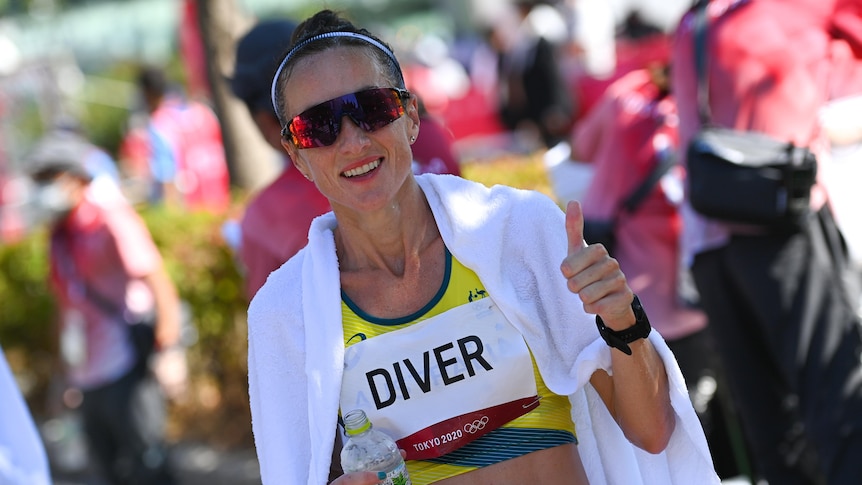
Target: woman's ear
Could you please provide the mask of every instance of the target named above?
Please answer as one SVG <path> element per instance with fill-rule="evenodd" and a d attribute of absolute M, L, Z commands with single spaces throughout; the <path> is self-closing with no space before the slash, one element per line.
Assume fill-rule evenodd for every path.
<path fill-rule="evenodd" d="M 418 101 L 415 94 L 411 98 L 409 104 L 408 104 L 406 113 L 409 119 L 408 128 L 408 137 L 411 141 L 411 145 L 415 141 L 419 134 L 420 120 Z"/>
<path fill-rule="evenodd" d="M 280 142 L 282 147 L 287 153 L 291 159 L 294 159 L 296 152 L 292 143 L 285 137 L 281 136 Z"/>

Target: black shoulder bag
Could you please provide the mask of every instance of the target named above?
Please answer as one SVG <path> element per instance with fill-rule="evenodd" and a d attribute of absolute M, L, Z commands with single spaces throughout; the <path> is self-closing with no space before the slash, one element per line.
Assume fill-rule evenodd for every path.
<path fill-rule="evenodd" d="M 817 164 L 815 157 L 806 147 L 799 147 L 790 142 L 778 140 L 762 133 L 718 127 L 712 124 L 708 98 L 709 88 L 707 68 L 707 28 L 709 20 L 707 12 L 708 0 L 695 7 L 694 46 L 699 116 L 703 127 L 687 146 L 687 185 L 690 203 L 697 212 L 708 217 L 733 223 L 754 224 L 774 230 L 798 229 L 803 215 L 809 211 L 810 192 L 816 178 Z"/>
<path fill-rule="evenodd" d="M 622 203 L 622 210 L 628 213 L 633 213 L 650 193 L 655 185 L 662 177 L 675 163 L 675 158 L 668 153 L 661 156 L 651 172 Z M 600 244 L 604 245 L 609 254 L 613 254 L 616 242 L 616 226 L 620 211 L 615 211 L 611 219 L 607 220 L 589 219 L 584 219 L 584 239 L 589 244 Z"/>
<path fill-rule="evenodd" d="M 133 314 L 124 308 L 120 308 L 85 282 L 83 282 L 86 298 L 108 314 L 119 317 L 120 324 L 127 326 L 129 339 L 136 354 L 136 368 L 142 370 L 147 368 L 150 356 L 155 352 L 155 329 L 156 315 L 154 311 L 141 315 Z"/>

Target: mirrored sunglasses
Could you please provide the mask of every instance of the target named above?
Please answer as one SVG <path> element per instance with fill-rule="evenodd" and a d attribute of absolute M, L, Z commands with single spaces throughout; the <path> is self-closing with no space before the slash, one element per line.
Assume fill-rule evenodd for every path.
<path fill-rule="evenodd" d="M 330 146 L 335 142 L 341 130 L 342 118 L 347 115 L 357 126 L 367 132 L 373 132 L 395 121 L 405 113 L 404 100 L 409 99 L 410 94 L 407 90 L 395 88 L 374 88 L 338 97 L 314 106 L 294 117 L 282 131 L 284 138 L 289 133 L 291 139 L 296 146 L 303 149 Z"/>

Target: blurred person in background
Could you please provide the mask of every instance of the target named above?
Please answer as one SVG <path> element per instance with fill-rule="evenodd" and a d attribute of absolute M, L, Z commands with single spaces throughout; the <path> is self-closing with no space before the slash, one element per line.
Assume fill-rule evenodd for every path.
<path fill-rule="evenodd" d="M 559 0 L 558 6 L 566 22 L 568 35 L 563 50 L 563 67 L 566 77 L 585 75 L 597 78 L 606 78 L 612 75 L 617 67 L 616 50 L 616 24 L 613 5 L 606 0 Z"/>
<path fill-rule="evenodd" d="M 575 109 L 571 94 L 560 70 L 560 44 L 564 41 L 566 33 L 565 21 L 557 10 L 536 0 L 516 0 L 493 25 L 490 34 L 490 44 L 497 53 L 498 114 L 504 126 L 518 135 L 534 133 L 542 148 L 551 148 L 560 143 L 568 143 Z"/>
<path fill-rule="evenodd" d="M 149 356 L 138 355 L 130 330 L 131 323 L 146 322 L 154 326 L 154 349 L 169 349 L 180 341 L 180 304 L 175 287 L 166 271 L 160 254 L 143 221 L 117 190 L 105 188 L 87 154 L 89 148 L 76 143 L 61 143 L 53 136 L 40 141 L 27 158 L 27 172 L 38 186 L 38 197 L 50 228 L 50 285 L 59 308 L 57 332 L 60 366 L 68 386 L 80 390 L 83 397 L 80 408 L 89 447 L 111 484 L 173 484 L 164 436 L 166 405 L 160 385 L 150 367 Z"/>
<path fill-rule="evenodd" d="M 460 162 L 454 148 L 454 139 L 444 122 L 426 110 L 419 98 L 419 113 L 422 130 L 413 146 L 413 155 L 414 159 L 413 170 L 414 174 L 431 173 L 461 175 Z"/>
<path fill-rule="evenodd" d="M 193 211 L 202 210 L 218 213 L 224 212 L 230 204 L 230 181 L 219 122 L 211 108 L 202 102 L 184 97 L 170 90 L 168 80 L 163 69 L 152 66 L 143 66 L 138 73 L 137 81 L 147 114 L 133 114 L 129 120 L 129 129 L 122 144 L 121 157 L 126 170 L 138 176 L 143 175 L 149 178 L 147 200 L 152 203 L 164 203 Z M 148 173 L 143 171 L 143 167 L 148 168 Z"/>
<path fill-rule="evenodd" d="M 454 148 L 454 137 L 445 120 L 445 113 L 452 103 L 462 103 L 469 89 L 470 80 L 463 65 L 450 55 L 450 48 L 444 40 L 435 35 L 424 35 L 418 39 L 408 48 L 403 49 L 408 52 L 403 67 L 406 87 L 418 95 L 420 120 L 423 126 L 423 130 L 413 147 L 414 161 L 414 174 L 431 173 L 450 173 L 456 175 L 461 174 L 459 157 Z"/>
<path fill-rule="evenodd" d="M 735 461 L 726 422 L 727 413 L 716 385 L 723 382 L 719 359 L 708 331 L 706 314 L 697 307 L 696 295 L 686 291 L 687 273 L 681 270 L 680 240 L 682 235 L 682 220 L 678 205 L 682 202 L 684 170 L 674 163 L 678 140 L 678 120 L 676 104 L 669 92 L 669 66 L 666 60 L 627 73 L 614 82 L 587 115 L 576 124 L 572 140 L 572 150 L 577 158 L 593 165 L 593 178 L 581 200 L 585 221 L 615 221 L 613 256 L 629 279 L 631 288 L 649 308 L 656 321 L 654 325 L 675 355 L 704 428 L 717 471 L 722 478 L 737 476 L 741 472 Z M 627 200 L 648 180 L 652 183 L 635 207 L 626 207 Z"/>
<path fill-rule="evenodd" d="M 723 362 L 753 459 L 754 474 L 774 485 L 858 483 L 862 474 L 862 370 L 862 324 L 857 312 L 858 293 L 847 284 L 847 249 L 833 219 L 829 196 L 818 172 L 818 182 L 811 188 L 809 210 L 796 228 L 781 230 L 713 219 L 696 212 L 686 199 L 683 207 L 685 252 Z M 848 29 L 835 16 L 840 11 L 859 21 L 862 14 L 858 0 L 700 0 L 682 20 L 676 32 L 672 60 L 672 86 L 680 118 L 680 147 L 686 147 L 702 126 L 702 113 L 711 112 L 709 120 L 714 126 L 757 132 L 812 150 L 820 172 L 829 156 L 829 142 L 818 115 L 830 98 L 830 79 L 846 60 L 834 58 L 833 42 L 858 36 L 858 29 Z M 696 27 L 706 22 L 707 96 L 700 98 L 696 62 Z M 725 187 L 727 197 L 734 197 L 735 187 Z"/>
<path fill-rule="evenodd" d="M 51 475 L 46 452 L 42 441 L 24 398 L 21 394 L 1 347 L 0 348 L 0 407 L 0 485 L 50 485 Z"/>
<path fill-rule="evenodd" d="M 272 271 L 279 267 L 307 243 L 308 228 L 315 217 L 330 210 L 329 201 L 293 165 L 281 144 L 282 137 L 280 124 L 273 110 L 270 95 L 271 81 L 281 57 L 288 47 L 296 24 L 289 20 L 265 20 L 260 22 L 241 38 L 236 47 L 236 63 L 230 86 L 234 95 L 244 102 L 261 134 L 271 147 L 281 154 L 283 169 L 276 179 L 254 196 L 247 205 L 240 224 L 241 235 L 239 253 L 244 272 L 246 297 L 250 301 Z"/>

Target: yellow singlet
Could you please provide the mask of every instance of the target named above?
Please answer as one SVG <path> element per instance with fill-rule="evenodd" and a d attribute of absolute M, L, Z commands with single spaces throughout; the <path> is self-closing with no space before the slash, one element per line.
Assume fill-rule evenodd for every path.
<path fill-rule="evenodd" d="M 577 443 L 574 424 L 571 418 L 571 406 L 567 397 L 554 394 L 545 385 L 533 359 L 533 369 L 541 404 L 537 408 L 457 450 L 432 460 L 411 460 L 406 463 L 414 485 L 428 484 L 532 452 L 569 443 Z M 434 298 L 416 313 L 398 319 L 382 319 L 366 314 L 342 292 L 342 310 L 345 346 L 392 331 L 400 329 L 488 295 L 477 275 L 452 257 L 447 248 L 444 281 Z"/>

